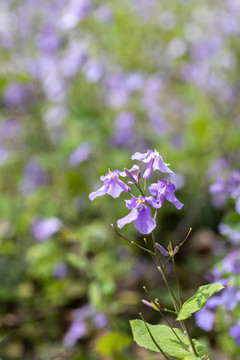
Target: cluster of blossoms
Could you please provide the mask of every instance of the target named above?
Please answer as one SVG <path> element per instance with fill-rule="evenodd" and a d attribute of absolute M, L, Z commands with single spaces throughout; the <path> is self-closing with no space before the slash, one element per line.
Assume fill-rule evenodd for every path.
<path fill-rule="evenodd" d="M 148 150 L 146 153 L 141 153 L 137 152 L 130 158 L 133 160 L 137 160 L 148 164 L 143 174 L 144 183 L 146 184 L 146 180 L 150 178 L 152 171 L 158 170 L 169 175 L 169 179 L 167 180 L 161 179 L 156 183 L 151 184 L 148 189 L 151 196 L 146 196 L 146 187 L 145 185 L 143 191 L 140 184 L 141 172 L 138 165 L 134 165 L 130 170 L 126 169 L 122 172 L 120 170 L 110 171 L 104 176 L 100 176 L 100 180 L 104 183 L 102 187 L 89 195 L 90 200 L 94 200 L 96 197 L 108 194 L 115 198 L 117 198 L 123 191 L 132 195 L 131 200 L 125 200 L 126 206 L 130 211 L 130 213 L 117 221 L 117 225 L 120 229 L 131 222 L 133 222 L 138 231 L 143 234 L 148 234 L 152 232 L 156 226 L 156 221 L 154 217 L 152 217 L 149 205 L 156 210 L 161 208 L 165 199 L 173 203 L 177 209 L 181 209 L 183 205 L 175 196 L 175 185 L 170 181 L 175 174 L 172 172 L 157 151 Z M 131 187 L 125 184 L 119 177 L 128 177 L 129 180 L 128 185 L 136 185 L 141 194 L 138 198 L 134 196 L 131 191 Z"/>
<path fill-rule="evenodd" d="M 219 307 L 223 307 L 228 313 L 227 318 L 230 326 L 229 335 L 235 339 L 237 345 L 240 345 L 240 322 L 238 319 L 237 323 L 232 326 L 233 321 L 229 315 L 240 303 L 240 291 L 237 285 L 239 279 L 240 271 L 240 250 L 229 253 L 224 259 L 223 259 L 219 265 L 214 268 L 210 275 L 211 279 L 208 280 L 220 283 L 226 287 L 219 296 L 214 296 L 208 300 L 204 308 L 195 314 L 197 324 L 199 327 L 206 331 L 212 330 L 214 325 L 216 312 Z"/>
<path fill-rule="evenodd" d="M 217 207 L 219 207 L 225 205 L 226 201 L 230 198 L 234 199 L 235 205 L 235 209 L 238 214 L 240 214 L 240 172 L 237 170 L 233 170 L 225 179 L 223 175 L 219 175 L 217 182 L 212 185 L 211 185 L 209 190 L 213 197 L 213 204 Z"/>

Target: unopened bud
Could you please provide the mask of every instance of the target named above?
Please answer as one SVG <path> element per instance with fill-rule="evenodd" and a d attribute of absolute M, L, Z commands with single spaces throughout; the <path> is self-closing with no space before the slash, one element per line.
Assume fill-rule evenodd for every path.
<path fill-rule="evenodd" d="M 162 247 L 159 243 L 155 243 L 156 248 L 161 252 L 161 254 L 168 257 L 169 256 L 169 252 Z"/>
<path fill-rule="evenodd" d="M 135 184 L 137 180 L 134 178 L 128 169 L 124 168 L 124 170 L 127 176 L 133 185 L 134 184 Z"/>

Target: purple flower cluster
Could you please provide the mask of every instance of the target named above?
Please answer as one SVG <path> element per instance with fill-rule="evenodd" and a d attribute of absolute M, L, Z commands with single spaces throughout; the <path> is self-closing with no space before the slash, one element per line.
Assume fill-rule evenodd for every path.
<path fill-rule="evenodd" d="M 157 151 L 148 150 L 146 153 L 142 153 L 136 152 L 131 159 L 141 161 L 148 164 L 143 174 L 143 178 L 145 182 L 150 178 L 152 171 L 158 170 L 171 176 L 168 180 L 158 180 L 158 183 L 152 183 L 149 187 L 150 196 L 146 196 L 146 191 L 141 190 L 140 180 L 141 174 L 138 165 L 134 165 L 130 170 L 125 169 L 122 173 L 120 170 L 110 171 L 99 179 L 105 184 L 98 190 L 89 195 L 90 200 L 94 200 L 96 197 L 108 194 L 115 198 L 119 197 L 122 192 L 131 193 L 132 196 L 130 200 L 125 200 L 126 206 L 130 211 L 130 213 L 117 221 L 117 225 L 120 229 L 129 223 L 134 222 L 135 227 L 141 234 L 149 234 L 155 229 L 156 225 L 155 215 L 152 218 L 150 206 L 156 210 L 161 208 L 165 199 L 173 203 L 177 209 L 181 209 L 183 205 L 175 196 L 175 185 L 171 181 L 171 177 L 175 175 L 168 167 L 169 164 L 164 163 L 162 158 Z M 119 177 L 128 177 L 129 181 L 129 185 L 136 185 L 141 194 L 136 198 L 131 192 L 131 188 L 122 181 Z"/>
<path fill-rule="evenodd" d="M 72 311 L 71 316 L 72 322 L 67 332 L 64 337 L 63 341 L 66 347 L 70 347 L 74 346 L 77 341 L 85 336 L 88 332 L 89 324 L 99 329 L 103 328 L 107 323 L 107 318 L 104 313 L 99 313 L 95 310 L 91 304 L 86 304 L 80 308 Z"/>
<path fill-rule="evenodd" d="M 198 311 L 195 315 L 197 325 L 205 331 L 209 331 L 213 329 L 216 313 L 218 307 L 223 307 L 229 312 L 234 310 L 240 303 L 240 291 L 237 286 L 237 282 L 235 282 L 236 277 L 240 275 L 240 251 L 233 251 L 226 256 L 218 267 L 215 267 L 209 276 L 210 280 L 214 282 L 222 283 L 226 287 L 222 291 L 220 295 L 214 296 L 207 301 L 205 306 L 202 310 Z M 236 339 L 236 342 L 239 346 L 240 340 L 240 333 L 239 320 L 236 325 L 231 328 L 229 333 L 232 337 Z"/>
<path fill-rule="evenodd" d="M 240 172 L 239 170 L 235 170 L 228 174 L 227 177 L 222 176 L 222 175 L 218 177 L 217 182 L 210 186 L 209 191 L 212 195 L 213 199 L 213 204 L 217 207 L 219 207 L 225 205 L 226 201 L 230 198 L 234 199 L 235 205 L 235 209 L 240 215 Z"/>

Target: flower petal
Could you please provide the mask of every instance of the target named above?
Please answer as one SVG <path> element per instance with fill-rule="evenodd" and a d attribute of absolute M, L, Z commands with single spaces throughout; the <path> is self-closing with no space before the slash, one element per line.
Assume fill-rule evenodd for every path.
<path fill-rule="evenodd" d="M 147 205 L 142 205 L 142 207 L 139 211 L 138 213 L 138 217 L 135 221 L 134 224 L 138 231 L 143 234 L 147 234 L 151 233 L 156 226 L 156 222 L 151 216 L 151 212 Z"/>
<path fill-rule="evenodd" d="M 165 164 L 161 156 L 160 155 L 156 157 L 155 157 L 153 165 L 153 170 L 156 171 L 154 170 L 159 170 L 164 173 L 168 173 L 172 176 L 175 176 L 175 173 L 168 168 L 167 164 Z"/>
<path fill-rule="evenodd" d="M 167 200 L 173 203 L 175 207 L 179 210 L 185 205 L 179 201 L 176 197 L 174 193 L 175 189 L 175 186 L 173 184 L 169 183 L 167 187 L 167 191 L 165 196 Z"/>
<path fill-rule="evenodd" d="M 96 197 L 101 196 L 105 194 L 106 194 L 106 188 L 107 188 L 104 184 L 100 189 L 96 191 L 89 194 L 89 198 L 90 200 L 94 200 Z"/>
<path fill-rule="evenodd" d="M 135 159 L 139 161 L 141 161 L 145 160 L 148 154 L 148 151 L 147 153 L 143 153 L 137 152 L 133 154 L 131 158 L 132 160 L 136 160 Z"/>
<path fill-rule="evenodd" d="M 138 210 L 135 208 L 133 208 L 130 213 L 121 219 L 120 218 L 117 222 L 118 229 L 119 227 L 120 229 L 126 225 L 127 224 L 137 219 L 137 218 L 139 214 Z"/>
<path fill-rule="evenodd" d="M 123 190 L 121 186 L 119 186 L 119 185 L 116 181 L 112 180 L 111 179 L 108 183 L 108 190 L 106 192 L 111 196 L 114 198 L 116 198 L 120 196 L 120 195 Z"/>

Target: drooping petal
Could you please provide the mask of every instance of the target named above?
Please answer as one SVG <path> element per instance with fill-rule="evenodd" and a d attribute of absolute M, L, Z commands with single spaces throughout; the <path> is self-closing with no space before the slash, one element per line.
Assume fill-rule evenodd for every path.
<path fill-rule="evenodd" d="M 174 193 L 175 189 L 175 186 L 173 184 L 169 183 L 167 187 L 166 195 L 165 196 L 167 200 L 173 203 L 175 207 L 179 210 L 185 205 L 179 201 L 176 197 Z"/>
<path fill-rule="evenodd" d="M 164 173 L 168 173 L 172 176 L 175 176 L 175 173 L 169 169 L 166 163 L 165 164 L 161 156 L 159 155 L 155 157 L 153 165 L 153 170 L 156 171 L 154 170 L 159 170 Z"/>
<path fill-rule="evenodd" d="M 118 229 L 119 227 L 120 229 L 131 222 L 136 220 L 139 215 L 139 213 L 137 209 L 135 208 L 133 208 L 130 213 L 121 219 L 120 218 L 117 222 Z"/>
<path fill-rule="evenodd" d="M 142 205 L 142 208 L 139 210 L 137 219 L 135 220 L 134 224 L 138 231 L 143 234 L 148 234 L 152 232 L 156 226 L 156 222 L 151 216 L 151 212 L 147 205 Z"/>
<path fill-rule="evenodd" d="M 94 200 L 96 197 L 101 196 L 105 194 L 106 194 L 106 192 L 107 186 L 103 185 L 100 189 L 96 191 L 89 194 L 89 198 L 90 200 Z"/>

